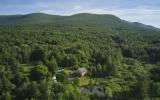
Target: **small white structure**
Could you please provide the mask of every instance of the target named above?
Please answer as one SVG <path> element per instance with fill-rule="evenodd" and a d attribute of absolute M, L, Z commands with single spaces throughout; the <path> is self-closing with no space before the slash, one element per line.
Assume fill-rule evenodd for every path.
<path fill-rule="evenodd" d="M 83 75 L 87 74 L 87 69 L 84 67 L 78 69 L 78 74 L 81 76 L 85 76 Z"/>
<path fill-rule="evenodd" d="M 64 71 L 65 68 L 61 67 L 59 67 L 58 72 L 60 72 Z"/>
<path fill-rule="evenodd" d="M 56 77 L 57 76 L 53 76 L 52 79 L 56 82 L 57 82 Z"/>

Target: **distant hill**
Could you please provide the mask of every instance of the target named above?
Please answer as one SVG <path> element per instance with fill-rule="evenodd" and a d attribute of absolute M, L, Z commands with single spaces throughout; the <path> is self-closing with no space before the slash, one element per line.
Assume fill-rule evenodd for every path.
<path fill-rule="evenodd" d="M 36 24 L 41 25 L 47 24 L 62 25 L 79 26 L 86 26 L 97 27 L 108 28 L 125 29 L 137 29 L 144 30 L 148 29 L 153 30 L 159 30 L 159 29 L 152 26 L 145 25 L 137 22 L 129 22 L 121 19 L 113 15 L 105 14 L 98 14 L 82 13 L 69 16 L 50 15 L 49 14 L 37 13 L 36 13 L 31 13 L 33 14 L 21 15 L 1 15 L 0 18 L 0 25 L 28 25 L 32 24 L 32 25 Z"/>
<path fill-rule="evenodd" d="M 20 15 L 14 15 L 4 16 L 0 16 L 0 24 L 3 25 L 15 25 L 20 24 L 18 25 L 23 24 L 45 24 L 54 23 L 58 18 L 59 20 L 60 16 L 52 15 L 45 14 L 39 13 L 32 13 L 34 14 Z"/>

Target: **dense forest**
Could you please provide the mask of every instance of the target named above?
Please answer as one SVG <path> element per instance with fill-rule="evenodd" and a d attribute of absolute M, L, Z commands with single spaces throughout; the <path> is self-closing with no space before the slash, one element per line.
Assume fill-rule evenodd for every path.
<path fill-rule="evenodd" d="M 57 16 L 37 13 L 36 14 L 5 16 L 0 16 L 0 100 L 83 100 L 156 100 L 160 100 L 160 29 L 142 24 L 137 22 L 133 23 L 122 20 L 115 16 L 111 15 L 82 14 L 78 14 L 71 16 Z M 87 70 L 87 74 L 83 76 L 72 76 L 78 69 L 83 67 Z"/>

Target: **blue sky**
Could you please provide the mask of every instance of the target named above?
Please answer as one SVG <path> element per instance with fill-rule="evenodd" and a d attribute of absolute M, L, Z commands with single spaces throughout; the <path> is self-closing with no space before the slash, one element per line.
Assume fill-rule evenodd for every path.
<path fill-rule="evenodd" d="M 20 14 L 24 14 L 40 12 L 45 13 L 57 15 L 70 15 L 78 13 L 89 12 L 87 13 L 106 14 L 113 14 L 123 19 L 134 22 L 140 22 L 146 24 L 155 26 L 160 28 L 160 0 L 0 0 L 0 15 L 5 15 Z"/>

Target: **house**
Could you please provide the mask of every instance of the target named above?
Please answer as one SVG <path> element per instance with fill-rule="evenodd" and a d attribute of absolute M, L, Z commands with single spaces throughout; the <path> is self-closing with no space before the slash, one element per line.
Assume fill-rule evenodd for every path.
<path fill-rule="evenodd" d="M 85 76 L 83 75 L 87 74 L 87 69 L 84 67 L 78 69 L 78 74 L 81 76 Z"/>

